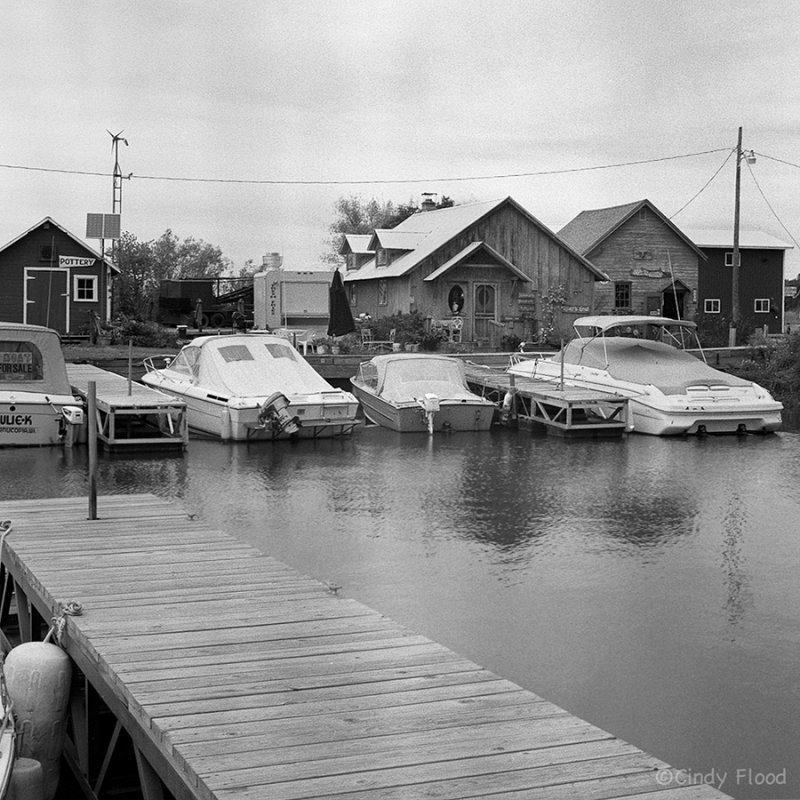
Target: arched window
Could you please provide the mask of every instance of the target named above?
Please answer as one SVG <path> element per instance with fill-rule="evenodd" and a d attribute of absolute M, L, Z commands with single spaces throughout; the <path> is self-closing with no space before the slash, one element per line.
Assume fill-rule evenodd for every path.
<path fill-rule="evenodd" d="M 463 308 L 465 300 L 465 295 L 461 286 L 455 284 L 451 289 L 448 295 L 448 308 L 451 313 L 456 314 L 460 314 Z"/>

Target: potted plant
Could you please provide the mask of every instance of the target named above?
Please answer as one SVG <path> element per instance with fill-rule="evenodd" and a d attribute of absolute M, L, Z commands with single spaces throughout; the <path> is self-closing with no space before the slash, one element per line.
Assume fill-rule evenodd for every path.
<path fill-rule="evenodd" d="M 326 336 L 318 336 L 311 339 L 311 344 L 317 354 L 324 354 L 328 352 L 330 345 L 330 339 Z"/>

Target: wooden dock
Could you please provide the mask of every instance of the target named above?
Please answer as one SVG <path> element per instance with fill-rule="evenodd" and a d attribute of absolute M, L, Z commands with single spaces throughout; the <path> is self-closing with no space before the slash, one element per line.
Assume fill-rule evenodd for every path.
<path fill-rule="evenodd" d="M 177 506 L 150 495 L 98 497 L 98 520 L 88 521 L 85 498 L 0 502 L 0 519 L 12 522 L 1 552 L 4 583 L 2 626 L 13 634 L 17 606 L 21 640 L 40 639 L 70 600 L 82 603 L 82 616 L 66 616 L 61 643 L 78 669 L 66 756 L 87 798 L 114 789 L 121 764 L 132 764 L 139 797 L 185 800 L 381 800 L 495 798 L 542 800 L 627 797 L 642 800 L 710 800 L 727 797 L 710 786 L 665 780 L 667 764 L 361 604 L 189 516 Z M 100 736 L 101 710 L 112 722 Z"/>
<path fill-rule="evenodd" d="M 508 409 L 504 415 L 507 422 L 526 427 L 543 426 L 548 432 L 567 437 L 607 437 L 620 436 L 630 430 L 629 401 L 616 395 L 567 386 L 560 386 L 551 382 L 514 375 L 490 366 L 468 362 L 465 365 L 468 385 L 474 392 L 495 402 L 499 407 L 503 407 L 507 397 Z"/>
<path fill-rule="evenodd" d="M 73 390 L 87 401 L 90 381 L 96 385 L 96 413 L 98 438 L 107 450 L 128 450 L 132 448 L 165 449 L 184 449 L 188 443 L 188 421 L 185 402 L 117 374 L 92 365 L 69 363 L 67 367 L 68 377 Z"/>

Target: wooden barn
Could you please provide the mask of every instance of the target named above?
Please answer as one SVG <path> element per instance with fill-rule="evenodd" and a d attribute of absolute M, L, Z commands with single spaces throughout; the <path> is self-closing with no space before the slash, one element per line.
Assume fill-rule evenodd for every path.
<path fill-rule="evenodd" d="M 356 248 L 346 243 L 347 255 L 371 254 L 363 263 L 356 257 L 350 258 L 343 278 L 354 315 L 366 313 L 377 319 L 399 313 L 419 312 L 432 325 L 452 332 L 457 322 L 459 340 L 494 349 L 500 346 L 504 335 L 528 339 L 540 336 L 547 327 L 569 330 L 573 319 L 592 310 L 595 283 L 607 277 L 510 197 L 501 200 L 419 211 L 392 229 L 375 230 L 368 245 L 360 240 Z"/>
<path fill-rule="evenodd" d="M 52 328 L 62 334 L 90 332 L 94 312 L 102 321 L 110 317 L 112 278 L 118 271 L 113 264 L 50 217 L 46 217 L 0 249 L 0 320 L 40 325 Z"/>
<path fill-rule="evenodd" d="M 739 300 L 740 318 L 745 330 L 760 329 L 772 334 L 784 332 L 784 267 L 785 251 L 793 246 L 761 231 L 741 230 L 739 236 Z M 730 323 L 732 312 L 733 230 L 695 230 L 686 229 L 687 233 L 706 255 L 707 261 L 700 269 L 698 311 L 702 314 L 723 319 Z"/>
<path fill-rule="evenodd" d="M 649 201 L 647 199 L 620 206 L 583 211 L 559 231 L 557 235 L 609 276 L 610 282 L 598 286 L 596 293 L 595 313 L 623 314 L 656 314 L 673 318 L 692 319 L 696 313 L 699 272 L 699 265 L 707 258 L 690 239 Z"/>

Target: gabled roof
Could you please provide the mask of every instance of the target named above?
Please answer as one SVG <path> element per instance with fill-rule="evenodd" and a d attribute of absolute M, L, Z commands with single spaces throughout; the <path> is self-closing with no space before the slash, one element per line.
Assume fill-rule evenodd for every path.
<path fill-rule="evenodd" d="M 685 228 L 686 233 L 700 248 L 724 248 L 730 250 L 733 246 L 733 229 L 698 230 Z M 761 231 L 739 229 L 739 249 L 767 249 L 782 250 L 793 249 L 793 245 L 789 244 Z"/>
<path fill-rule="evenodd" d="M 369 249 L 369 245 L 372 238 L 372 234 L 345 234 L 342 244 L 339 250 L 339 255 L 347 255 L 348 253 L 361 254 L 366 254 L 375 252 Z"/>
<path fill-rule="evenodd" d="M 706 258 L 698 246 L 648 200 L 644 199 L 633 203 L 606 208 L 582 211 L 558 232 L 558 236 L 583 255 L 587 255 L 642 209 L 646 207 L 653 213 L 703 259 Z"/>
<path fill-rule="evenodd" d="M 425 281 L 433 281 L 437 279 L 453 268 L 457 266 L 474 253 L 480 250 L 484 250 L 495 260 L 510 271 L 518 278 L 527 282 L 532 282 L 532 279 L 526 275 L 514 265 L 494 249 L 485 243 L 480 241 L 472 243 L 424 278 Z"/>
<path fill-rule="evenodd" d="M 375 231 L 375 238 L 381 242 L 381 246 L 390 249 L 405 249 L 410 242 L 415 241 L 414 248 L 394 259 L 389 265 L 378 267 L 374 258 L 344 277 L 345 282 L 400 277 L 408 273 L 424 260 L 464 231 L 504 205 L 512 206 L 535 226 L 569 252 L 593 274 L 602 280 L 608 280 L 607 276 L 510 197 L 498 200 L 473 203 L 415 213 L 387 233 L 404 235 L 391 240 L 384 237 L 385 231 Z"/>
<path fill-rule="evenodd" d="M 369 247 L 373 252 L 380 248 L 392 250 L 410 251 L 415 249 L 426 234 L 422 232 L 397 230 L 399 228 L 391 229 L 376 229 L 371 238 Z"/>
<path fill-rule="evenodd" d="M 46 223 L 50 223 L 73 240 L 79 245 L 94 255 L 96 259 L 102 260 L 107 266 L 115 272 L 119 273 L 120 271 L 115 265 L 90 246 L 59 224 L 52 218 L 47 216 L 0 248 L 0 252 L 5 250 L 28 235 L 32 232 Z"/>

